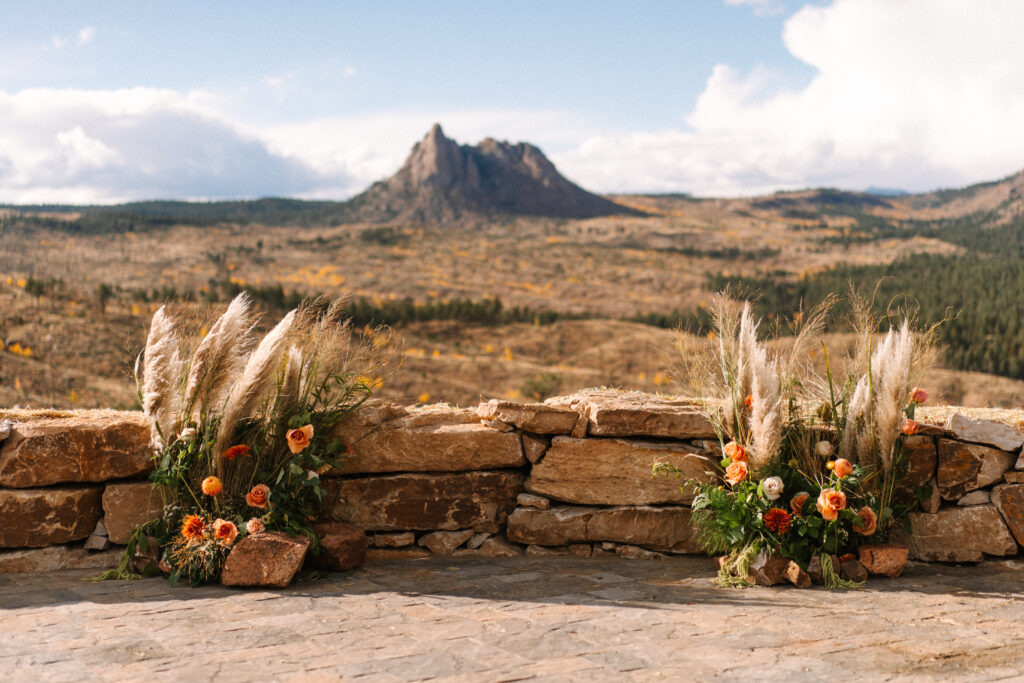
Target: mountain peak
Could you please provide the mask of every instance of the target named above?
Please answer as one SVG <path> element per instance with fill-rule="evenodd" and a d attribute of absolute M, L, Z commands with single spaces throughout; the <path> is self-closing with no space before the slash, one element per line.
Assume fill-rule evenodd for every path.
<path fill-rule="evenodd" d="M 402 168 L 391 178 L 377 183 L 350 202 L 359 219 L 378 221 L 401 220 L 443 223 L 471 216 L 522 215 L 581 218 L 615 214 L 638 214 L 633 210 L 588 192 L 564 178 L 538 147 L 522 142 L 513 144 L 488 137 L 475 146 L 461 145 L 446 137 L 439 122 L 413 148 Z"/>

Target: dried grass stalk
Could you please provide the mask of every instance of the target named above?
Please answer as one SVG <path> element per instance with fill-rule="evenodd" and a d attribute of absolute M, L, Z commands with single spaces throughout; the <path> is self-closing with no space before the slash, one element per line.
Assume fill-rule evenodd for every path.
<path fill-rule="evenodd" d="M 187 380 L 185 394 L 185 405 L 191 418 L 195 419 L 220 407 L 235 379 L 242 370 L 254 344 L 252 333 L 254 323 L 248 295 L 242 292 L 233 300 L 225 312 L 216 322 L 194 352 Z"/>
<path fill-rule="evenodd" d="M 163 444 L 176 430 L 179 405 L 179 383 L 183 367 L 178 347 L 180 342 L 176 333 L 174 324 L 166 310 L 166 306 L 162 306 L 153 316 L 143 356 L 143 369 L 141 390 L 143 411 L 152 421 L 155 427 L 153 434 L 153 446 L 159 450 Z"/>

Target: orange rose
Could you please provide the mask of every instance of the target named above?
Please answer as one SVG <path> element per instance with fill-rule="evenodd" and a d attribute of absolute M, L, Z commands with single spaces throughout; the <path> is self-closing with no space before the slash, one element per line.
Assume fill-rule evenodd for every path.
<path fill-rule="evenodd" d="M 314 430 L 312 425 L 308 424 L 300 428 L 288 431 L 286 436 L 289 449 L 293 455 L 301 452 L 310 445 L 310 440 L 313 436 Z"/>
<path fill-rule="evenodd" d="M 237 537 L 238 533 L 237 527 L 232 522 L 218 518 L 213 524 L 214 536 L 218 541 L 225 545 L 232 545 Z"/>
<path fill-rule="evenodd" d="M 904 424 L 902 428 L 902 433 L 906 435 L 913 435 L 918 433 L 920 427 L 919 423 L 906 417 Z"/>
<path fill-rule="evenodd" d="M 260 519 L 254 517 L 248 521 L 246 525 L 246 529 L 249 534 L 257 534 L 262 532 L 266 529 L 263 523 Z"/>
<path fill-rule="evenodd" d="M 726 468 L 726 481 L 733 486 L 741 482 L 747 477 L 748 471 L 747 463 L 742 461 L 734 461 Z"/>
<path fill-rule="evenodd" d="M 242 444 L 233 446 L 225 451 L 223 455 L 223 458 L 230 461 L 234 460 L 237 456 L 242 455 L 248 456 L 250 452 L 249 446 Z"/>
<path fill-rule="evenodd" d="M 816 503 L 817 510 L 826 521 L 834 521 L 837 517 L 839 511 L 845 509 L 846 505 L 846 496 L 843 492 L 830 489 L 822 489 Z"/>
<path fill-rule="evenodd" d="M 251 507 L 263 509 L 267 508 L 270 489 L 266 484 L 258 484 L 252 488 L 250 492 L 246 494 L 246 503 Z"/>
<path fill-rule="evenodd" d="M 792 511 L 795 516 L 801 516 L 803 508 L 810 495 L 808 492 L 801 491 L 794 495 L 790 502 L 790 506 Z"/>
<path fill-rule="evenodd" d="M 220 479 L 214 476 L 210 476 L 202 481 L 201 488 L 202 492 L 206 495 L 215 496 L 221 493 L 224 488 Z"/>
<path fill-rule="evenodd" d="M 841 458 L 835 461 L 834 466 L 834 471 L 837 476 L 841 478 L 843 477 L 850 476 L 853 472 L 853 467 L 849 460 Z"/>
<path fill-rule="evenodd" d="M 858 518 L 853 524 L 853 530 L 858 533 L 867 536 L 871 535 L 877 530 L 877 518 L 876 514 L 870 507 L 864 506 L 857 512 Z"/>
<path fill-rule="evenodd" d="M 928 393 L 922 388 L 915 387 L 911 393 L 911 401 L 918 404 L 926 402 L 928 397 Z"/>
<path fill-rule="evenodd" d="M 733 463 L 740 462 L 747 462 L 747 457 L 745 448 L 741 445 L 733 441 L 731 441 L 724 446 L 724 453 Z"/>

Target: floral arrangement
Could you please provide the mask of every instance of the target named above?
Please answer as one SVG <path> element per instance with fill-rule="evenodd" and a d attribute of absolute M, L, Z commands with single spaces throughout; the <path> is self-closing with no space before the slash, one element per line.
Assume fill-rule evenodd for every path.
<path fill-rule="evenodd" d="M 165 495 L 164 516 L 136 530 L 120 567 L 104 578 L 130 578 L 130 558 L 147 537 L 156 537 L 160 568 L 174 583 L 183 577 L 193 584 L 217 580 L 232 546 L 245 536 L 274 530 L 307 537 L 315 554 L 320 548 L 312 526 L 324 503 L 325 490 L 321 477 L 352 454 L 353 446 L 331 436 L 332 427 L 343 417 L 358 409 L 370 397 L 374 381 L 370 379 L 386 365 L 390 339 L 386 330 L 374 330 L 369 343 L 356 336 L 344 315 L 344 301 L 310 300 L 289 313 L 261 339 L 255 331 L 256 317 L 244 292 L 235 299 L 209 329 L 196 320 L 175 321 L 165 306 L 154 314 L 145 348 L 135 368 L 140 401 L 153 426 L 156 467 L 150 478 Z"/>
<path fill-rule="evenodd" d="M 859 342 L 841 381 L 834 378 L 826 347 L 818 341 L 833 299 L 802 317 L 787 353 L 773 352 L 758 338 L 758 325 L 747 302 L 742 304 L 720 294 L 713 307 L 714 332 L 706 355 L 694 366 L 704 391 L 721 399 L 709 404 L 706 412 L 718 433 L 722 448 L 721 471 L 711 472 L 707 481 L 688 481 L 683 485 L 696 490 L 693 520 L 707 551 L 724 555 L 718 581 L 724 585 L 749 585 L 749 566 L 760 553 L 775 554 L 794 561 L 804 570 L 817 561 L 826 584 L 834 588 L 860 585 L 841 578 L 832 560 L 850 555 L 862 545 L 882 542 L 918 500 L 897 500 L 897 483 L 905 470 L 902 441 L 920 427 L 914 420 L 915 407 L 927 399 L 926 392 L 914 386 L 932 358 L 933 332 L 915 333 L 906 317 L 878 339 L 878 322 L 871 317 L 869 305 L 852 296 L 853 321 Z M 824 358 L 824 377 L 809 362 L 819 346 Z M 679 472 L 673 468 L 658 464 L 655 473 Z"/>

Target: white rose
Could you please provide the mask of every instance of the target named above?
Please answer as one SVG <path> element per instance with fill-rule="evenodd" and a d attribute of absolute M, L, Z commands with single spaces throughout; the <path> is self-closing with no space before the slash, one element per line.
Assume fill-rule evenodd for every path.
<path fill-rule="evenodd" d="M 832 443 L 826 440 L 822 440 L 817 442 L 815 446 L 815 452 L 819 457 L 825 458 L 831 455 L 832 451 Z"/>
<path fill-rule="evenodd" d="M 196 434 L 196 429 L 191 427 L 187 427 L 182 430 L 178 436 L 178 440 L 186 441 L 194 438 Z"/>
<path fill-rule="evenodd" d="M 777 500 L 780 496 L 784 489 L 784 484 L 781 478 L 777 476 L 773 476 L 765 479 L 762 483 L 762 488 L 767 499 L 771 501 Z"/>

